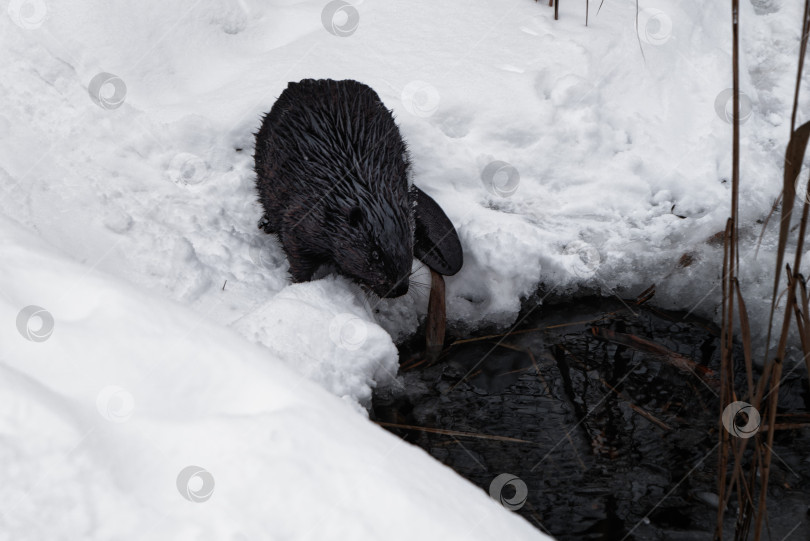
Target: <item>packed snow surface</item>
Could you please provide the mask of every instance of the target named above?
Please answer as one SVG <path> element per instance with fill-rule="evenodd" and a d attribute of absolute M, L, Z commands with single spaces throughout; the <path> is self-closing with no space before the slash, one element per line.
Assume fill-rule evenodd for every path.
<path fill-rule="evenodd" d="M 24 340 L 13 324 L 0 327 L 3 362 L 0 366 L 0 458 L 4 471 L 0 491 L 0 540 L 208 539 L 213 540 L 286 539 L 450 539 L 543 538 L 537 530 L 422 452 L 375 426 L 351 406 L 286 367 L 278 357 L 201 314 L 56 255 L 52 247 L 3 219 L 0 231 L 0 249 L 4 255 L 0 279 L 16 286 L 0 299 L 0 319 L 15 322 L 19 304 L 31 298 L 47 306 L 54 320 L 29 324 L 34 340 Z M 275 341 L 294 343 L 301 338 L 281 328 Z M 306 311 L 290 305 L 292 317 Z"/>
<path fill-rule="evenodd" d="M 261 212 L 253 190 L 252 134 L 288 82 L 306 78 L 356 79 L 372 86 L 396 116 L 414 161 L 414 182 L 436 199 L 456 226 L 465 252 L 465 266 L 447 281 L 448 317 L 456 329 L 510 325 L 535 291 L 560 295 L 586 291 L 629 297 L 656 283 L 658 303 L 716 318 L 722 251 L 716 239 L 730 213 L 730 8 L 725 2 L 641 1 L 621 0 L 592 3 L 587 27 L 584 4 L 563 2 L 557 22 L 546 3 L 527 0 L 447 2 L 194 0 L 136 2 L 8 0 L 0 31 L 4 75 L 0 82 L 0 175 L 3 255 L 0 259 L 0 362 L 2 459 L 7 476 L 0 485 L 0 535 L 15 539 L 265 539 L 458 539 L 527 538 L 540 535 L 455 475 L 370 424 L 363 414 L 375 386 L 395 384 L 398 359 L 394 341 L 414 332 L 427 302 L 423 289 L 401 299 L 375 302 L 342 277 L 291 286 L 279 242 L 256 228 Z M 741 196 L 742 280 L 757 337 L 770 299 L 776 220 L 771 220 L 756 258 L 753 251 L 764 220 L 780 191 L 781 162 L 788 135 L 802 7 L 792 2 L 756 0 L 742 5 L 742 191 Z M 175 478 L 196 464 L 217 481 L 210 499 L 198 505 L 179 496 Z"/>

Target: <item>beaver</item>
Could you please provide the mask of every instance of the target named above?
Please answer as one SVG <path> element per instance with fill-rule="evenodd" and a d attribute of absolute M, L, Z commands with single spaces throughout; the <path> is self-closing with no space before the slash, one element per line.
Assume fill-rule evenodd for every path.
<path fill-rule="evenodd" d="M 461 246 L 452 223 L 434 201 L 411 182 L 411 163 L 408 150 L 392 114 L 372 88 L 355 80 L 307 79 L 289 84 L 263 119 L 256 137 L 254 155 L 257 191 L 264 214 L 258 226 L 267 233 L 277 234 L 289 261 L 293 282 L 307 281 L 324 264 L 366 287 L 381 298 L 398 297 L 408 293 L 413 255 L 441 274 L 452 275 L 460 269 L 462 262 Z"/>

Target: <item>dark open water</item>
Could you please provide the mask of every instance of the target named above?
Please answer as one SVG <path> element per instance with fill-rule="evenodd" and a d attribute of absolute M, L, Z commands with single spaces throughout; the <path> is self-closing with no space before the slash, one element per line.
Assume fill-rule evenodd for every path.
<path fill-rule="evenodd" d="M 561 540 L 710 540 L 717 510 L 717 452 L 719 404 L 715 389 L 719 355 L 718 331 L 715 325 L 676 313 L 599 298 L 592 298 L 540 309 L 515 330 L 540 329 L 451 346 L 433 367 L 422 361 L 417 343 L 401 347 L 402 388 L 379 390 L 374 399 L 372 416 L 378 422 L 454 431 L 450 434 L 388 427 L 394 433 L 419 447 L 489 493 L 495 477 L 505 472 L 518 479 L 495 494 L 515 503 L 516 511 L 535 526 Z M 810 540 L 810 429 L 776 432 L 768 503 L 770 540 Z M 807 377 L 803 366 L 785 379 L 780 394 L 780 412 L 810 413 Z M 736 501 L 730 502 L 724 538 L 733 539 Z M 519 439 L 512 441 L 475 437 L 468 434 Z M 516 492 L 522 483 L 526 487 L 525 499 Z M 739 373 L 737 388 L 743 389 L 744 375 Z"/>

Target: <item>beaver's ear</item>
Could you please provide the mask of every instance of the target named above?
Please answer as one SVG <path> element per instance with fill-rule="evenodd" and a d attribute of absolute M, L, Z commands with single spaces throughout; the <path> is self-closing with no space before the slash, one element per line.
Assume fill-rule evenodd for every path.
<path fill-rule="evenodd" d="M 414 185 L 410 191 L 410 195 L 415 208 L 414 256 L 436 272 L 445 275 L 455 275 L 463 265 L 463 252 L 457 233 L 452 223 L 435 201 Z"/>

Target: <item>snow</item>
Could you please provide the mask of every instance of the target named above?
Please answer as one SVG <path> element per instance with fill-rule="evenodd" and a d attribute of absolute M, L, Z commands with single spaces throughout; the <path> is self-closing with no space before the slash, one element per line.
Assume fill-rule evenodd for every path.
<path fill-rule="evenodd" d="M 533 527 L 424 453 L 375 426 L 348 403 L 286 367 L 278 355 L 293 351 L 302 338 L 283 324 L 275 333 L 276 348 L 266 350 L 197 312 L 57 255 L 51 246 L 3 218 L 0 238 L 2 283 L 16 285 L 0 298 L 0 319 L 14 321 L 19 305 L 31 299 L 48 306 L 54 322 L 52 334 L 43 341 L 26 340 L 12 324 L 0 327 L 0 456 L 5 472 L 0 489 L 0 539 L 174 539 L 492 539 L 504 534 L 517 539 L 544 539 Z M 370 324 L 364 347 L 355 349 L 356 359 L 366 368 L 381 353 L 393 354 L 390 336 Z M 288 294 L 274 306 L 290 308 L 292 315 L 306 313 L 307 301 L 335 290 L 335 286 L 318 289 Z M 41 331 L 40 323 L 30 321 L 31 332 Z"/>
<path fill-rule="evenodd" d="M 373 321 L 373 315 L 362 301 L 360 290 L 343 278 L 330 276 L 321 280 L 289 286 L 260 307 L 234 323 L 233 328 L 254 342 L 262 344 L 276 357 L 282 359 L 293 370 L 353 404 L 358 403 L 370 407 L 372 389 L 378 384 L 394 384 L 398 370 L 397 351 L 389 335 Z"/>
<path fill-rule="evenodd" d="M 544 2 L 356 2 L 351 6 L 323 1 L 189 0 L 127 4 L 87 0 L 79 6 L 41 0 L 10 0 L 0 22 L 4 75 L 0 82 L 0 214 L 3 218 L 2 319 L 10 323 L 27 306 L 40 306 L 54 317 L 55 331 L 43 342 L 26 341 L 12 324 L 2 326 L 3 457 L 13 482 L 0 484 L 6 524 L 16 539 L 70 537 L 79 530 L 88 538 L 144 538 L 147 527 L 166 538 L 237 536 L 287 538 L 381 537 L 418 533 L 428 538 L 533 534 L 526 524 L 492 507 L 474 488 L 370 424 L 363 413 L 374 387 L 396 384 L 397 341 L 413 333 L 427 306 L 425 294 L 376 302 L 341 277 L 290 286 L 286 259 L 277 241 L 255 228 L 261 213 L 252 188 L 252 133 L 288 82 L 307 77 L 354 78 L 372 86 L 395 113 L 414 160 L 414 182 L 438 201 L 456 226 L 465 251 L 465 267 L 447 282 L 449 324 L 460 331 L 513 324 L 523 302 L 538 290 L 563 296 L 592 291 L 629 297 L 657 283 L 656 303 L 717 318 L 722 251 L 713 240 L 729 215 L 731 156 L 726 90 L 731 86 L 729 5 L 688 0 L 640 1 L 639 33 L 635 32 L 636 1 L 593 2 L 587 28 L 583 4 L 563 2 L 558 22 Z M 778 220 L 771 220 L 755 259 L 756 238 L 781 185 L 781 162 L 788 135 L 802 7 L 786 1 L 756 1 L 742 4 L 742 88 L 751 113 L 742 126 L 741 277 L 756 338 L 764 336 Z M 174 480 L 181 468 L 198 464 L 213 473 L 217 489 L 204 506 L 178 498 Z M 462 536 L 463 515 L 487 518 Z"/>

